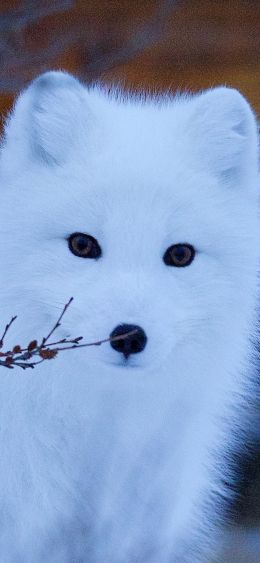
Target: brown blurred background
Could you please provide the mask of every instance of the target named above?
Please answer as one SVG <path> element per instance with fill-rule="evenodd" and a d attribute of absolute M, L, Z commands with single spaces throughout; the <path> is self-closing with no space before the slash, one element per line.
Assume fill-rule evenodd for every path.
<path fill-rule="evenodd" d="M 85 82 L 100 80 L 110 83 L 119 83 L 122 88 L 133 89 L 178 91 L 183 89 L 193 91 L 219 84 L 226 84 L 237 88 L 249 99 L 259 117 L 260 114 L 260 0 L 55 0 L 27 0 L 23 1 L 0 0 L 0 111 L 4 118 L 11 106 L 15 95 L 32 79 L 45 70 L 62 68 L 74 73 Z M 236 508 L 234 520 L 238 526 L 238 535 L 230 539 L 220 561 L 260 563 L 260 538 L 259 551 L 254 538 L 253 544 L 244 533 L 260 522 L 259 500 L 260 496 L 260 456 L 256 438 L 253 458 L 251 462 L 241 459 L 240 464 L 244 469 L 241 482 L 242 500 Z"/>
<path fill-rule="evenodd" d="M 100 79 L 111 82 L 115 81 L 128 88 L 169 89 L 173 91 L 181 89 L 196 90 L 218 84 L 231 85 L 241 90 L 248 98 L 260 115 L 260 0 L 79 0 L 30 0 L 24 1 L 0 0 L 0 111 L 5 113 L 12 103 L 13 97 L 22 86 L 42 71 L 55 68 L 62 68 L 74 72 L 85 81 Z"/>

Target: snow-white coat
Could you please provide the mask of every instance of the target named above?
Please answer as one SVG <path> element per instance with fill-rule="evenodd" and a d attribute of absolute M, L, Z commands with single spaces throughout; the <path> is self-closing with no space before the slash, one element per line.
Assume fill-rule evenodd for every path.
<path fill-rule="evenodd" d="M 221 87 L 193 96 L 147 98 L 107 92 L 97 87 L 86 88 L 67 73 L 51 72 L 39 77 L 21 94 L 6 126 L 1 153 L 0 176 L 0 317 L 2 329 L 13 314 L 19 315 L 8 334 L 5 345 L 24 344 L 49 332 L 69 297 L 75 297 L 55 337 L 84 336 L 89 342 L 107 337 L 117 325 L 124 323 L 142 326 L 148 341 L 142 353 L 131 355 L 127 361 L 108 344 L 63 353 L 31 370 L 0 368 L 0 558 L 3 563 L 191 563 L 207 561 L 223 515 L 223 499 L 230 495 L 224 484 L 233 478 L 228 456 L 237 445 L 238 425 L 244 418 L 244 397 L 253 391 L 253 351 L 259 251 L 257 131 L 254 115 L 245 99 L 237 91 Z M 67 239 L 74 232 L 88 233 L 97 239 L 103 252 L 99 260 L 83 259 L 70 252 Z M 189 243 L 195 248 L 195 258 L 188 267 L 168 267 L 162 259 L 167 248 L 176 243 Z"/>

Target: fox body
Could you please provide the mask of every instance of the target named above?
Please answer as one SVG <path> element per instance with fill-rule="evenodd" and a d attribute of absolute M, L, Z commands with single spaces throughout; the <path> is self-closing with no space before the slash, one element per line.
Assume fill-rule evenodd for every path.
<path fill-rule="evenodd" d="M 46 361 L 33 370 L 2 369 L 0 381 L 0 509 L 0 559 L 5 563 L 151 563 L 195 563 L 209 560 L 223 515 L 223 499 L 229 496 L 223 483 L 233 478 L 228 458 L 237 444 L 237 423 L 244 420 L 244 402 L 253 389 L 251 342 L 256 330 L 257 271 L 259 255 L 258 188 L 258 144 L 255 118 L 247 102 L 237 91 L 221 87 L 193 96 L 148 98 L 110 94 L 98 87 L 87 88 L 65 72 L 50 72 L 39 77 L 21 94 L 6 125 L 0 164 L 0 206 L 1 320 L 3 327 L 13 314 L 19 315 L 6 337 L 6 348 L 47 335 L 71 295 L 74 299 L 54 337 L 83 336 L 89 343 L 119 332 L 120 327 L 137 327 L 137 334 L 126 354 L 123 338 L 120 345 L 107 344 L 59 353 L 55 359 Z"/>

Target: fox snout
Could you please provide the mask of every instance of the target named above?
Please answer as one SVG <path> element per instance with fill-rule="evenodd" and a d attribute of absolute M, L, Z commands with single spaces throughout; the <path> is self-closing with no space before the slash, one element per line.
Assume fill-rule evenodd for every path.
<path fill-rule="evenodd" d="M 111 332 L 110 336 L 111 340 L 110 343 L 112 348 L 119 353 L 123 354 L 126 359 L 132 354 L 139 353 L 143 351 L 146 345 L 147 341 L 147 337 L 144 331 L 140 326 L 136 325 L 124 324 L 120 324 Z M 128 336 L 124 337 L 123 336 L 129 333 L 131 333 Z M 122 336 L 122 338 L 119 337 Z"/>

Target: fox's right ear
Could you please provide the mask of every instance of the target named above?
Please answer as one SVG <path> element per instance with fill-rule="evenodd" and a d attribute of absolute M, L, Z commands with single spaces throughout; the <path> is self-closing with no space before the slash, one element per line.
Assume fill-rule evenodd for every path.
<path fill-rule="evenodd" d="M 245 173 L 248 181 L 252 174 L 256 174 L 258 166 L 258 134 L 255 116 L 248 102 L 237 90 L 224 87 L 218 87 L 203 93 L 193 99 L 194 109 L 190 124 L 190 135 L 193 140 L 193 146 L 200 159 L 211 171 L 237 185 Z"/>
<path fill-rule="evenodd" d="M 32 82 L 26 90 L 19 97 L 7 124 L 5 141 L 6 145 L 13 143 L 14 155 L 18 152 L 29 151 L 30 156 L 48 164 L 62 164 L 66 160 L 78 134 L 82 120 L 82 106 L 84 98 L 84 88 L 77 79 L 67 73 L 59 71 L 45 73 Z"/>

